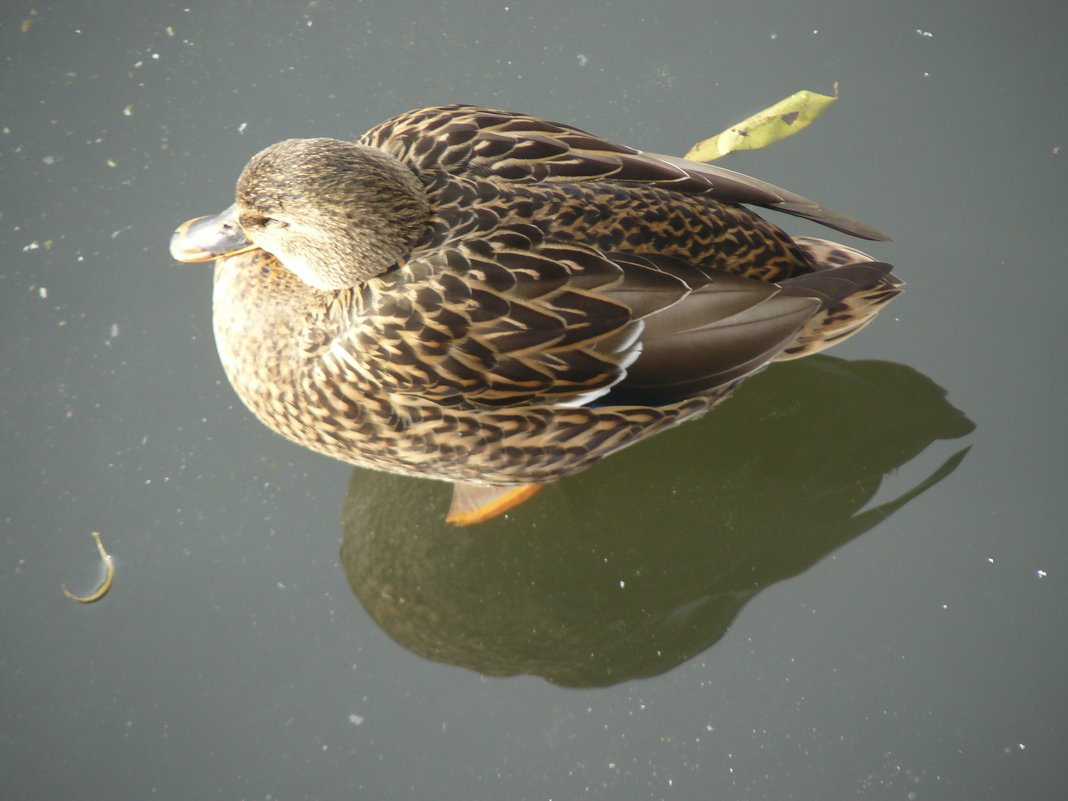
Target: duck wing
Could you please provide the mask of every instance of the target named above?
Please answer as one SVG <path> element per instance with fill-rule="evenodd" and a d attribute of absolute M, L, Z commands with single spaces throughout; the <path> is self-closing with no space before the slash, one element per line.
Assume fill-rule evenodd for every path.
<path fill-rule="evenodd" d="M 359 143 L 383 149 L 411 166 L 418 173 L 441 173 L 478 176 L 519 183 L 598 180 L 652 184 L 681 193 L 696 194 L 724 203 L 750 204 L 802 217 L 854 236 L 874 240 L 888 240 L 886 235 L 867 225 L 772 184 L 721 167 L 643 151 L 607 141 L 575 127 L 524 114 L 460 105 L 411 110 L 375 126 L 361 138 Z"/>
<path fill-rule="evenodd" d="M 693 265 L 671 257 L 600 252 L 582 245 L 539 240 L 537 229 L 508 228 L 432 252 L 363 285 L 346 338 L 332 348 L 367 379 L 387 392 L 430 399 L 441 405 L 484 408 L 539 404 L 566 406 L 642 403 L 660 405 L 707 393 L 754 372 L 778 354 L 819 310 L 865 282 L 874 283 L 890 268 L 866 263 L 856 275 L 853 266 L 835 269 L 836 281 L 801 276 L 778 285 Z"/>

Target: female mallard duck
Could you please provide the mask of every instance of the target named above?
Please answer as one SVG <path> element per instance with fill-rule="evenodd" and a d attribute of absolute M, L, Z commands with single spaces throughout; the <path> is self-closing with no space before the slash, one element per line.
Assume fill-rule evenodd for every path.
<path fill-rule="evenodd" d="M 872 228 L 770 184 L 716 167 L 631 149 L 537 117 L 467 106 L 414 110 L 380 124 L 354 143 L 322 138 L 286 140 L 255 154 L 238 179 L 235 205 L 217 217 L 187 221 L 173 236 L 171 252 L 178 261 L 215 260 L 214 329 L 222 364 L 240 398 L 267 426 L 300 444 L 356 465 L 456 482 L 450 521 L 464 523 L 484 519 L 526 498 L 541 483 L 567 476 L 638 440 L 700 415 L 728 396 L 740 381 L 769 362 L 812 354 L 857 332 L 901 289 L 889 266 L 849 247 L 810 237 L 791 237 L 747 208 L 743 202 L 799 216 L 865 239 L 887 239 Z"/>

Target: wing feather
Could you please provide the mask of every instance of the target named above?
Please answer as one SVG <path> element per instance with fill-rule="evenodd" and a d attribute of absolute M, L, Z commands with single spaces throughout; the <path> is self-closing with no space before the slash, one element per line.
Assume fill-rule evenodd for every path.
<path fill-rule="evenodd" d="M 342 347 L 359 348 L 365 371 L 387 391 L 431 396 L 445 403 L 474 407 L 497 407 L 536 403 L 565 406 L 592 403 L 666 403 L 713 390 L 747 375 L 776 355 L 820 309 L 857 288 L 859 282 L 880 280 L 885 266 L 855 265 L 789 281 L 782 286 L 709 268 L 700 268 L 667 256 L 603 253 L 575 243 L 533 242 L 529 252 L 497 249 L 508 237 L 496 236 L 443 249 L 365 285 L 355 309 L 354 334 Z M 403 335 L 411 330 L 435 332 L 430 338 Z M 394 317 L 380 313 L 384 306 L 395 311 Z M 406 314 L 404 326 L 396 323 L 400 313 Z M 411 303 L 397 303 L 401 294 Z"/>
<path fill-rule="evenodd" d="M 430 173 L 443 170 L 456 175 L 468 174 L 519 183 L 600 180 L 651 184 L 688 194 L 701 194 L 719 202 L 754 205 L 801 217 L 864 239 L 885 240 L 889 237 L 872 227 L 770 183 L 717 166 L 639 150 L 610 142 L 568 125 L 547 121 L 530 115 L 459 105 L 420 109 L 401 114 L 371 129 L 360 139 L 361 143 L 381 148 L 411 165 L 416 171 Z"/>

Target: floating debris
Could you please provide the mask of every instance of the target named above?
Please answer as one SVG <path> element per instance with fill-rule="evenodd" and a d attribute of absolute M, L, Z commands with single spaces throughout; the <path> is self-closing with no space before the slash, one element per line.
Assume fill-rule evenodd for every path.
<path fill-rule="evenodd" d="M 710 161 L 737 150 L 758 149 L 791 136 L 806 127 L 838 99 L 838 86 L 836 82 L 833 96 L 822 95 L 811 91 L 803 90 L 759 112 L 715 136 L 698 143 L 686 154 L 685 158 L 698 161 Z"/>
<path fill-rule="evenodd" d="M 70 592 L 65 584 L 61 585 L 64 593 L 68 598 L 83 604 L 92 603 L 99 600 L 105 596 L 111 588 L 115 574 L 114 558 L 106 551 L 102 543 L 99 532 L 93 531 L 92 535 L 95 539 L 98 550 L 105 567 L 105 576 L 99 587 L 93 592 L 86 596 L 79 596 Z"/>

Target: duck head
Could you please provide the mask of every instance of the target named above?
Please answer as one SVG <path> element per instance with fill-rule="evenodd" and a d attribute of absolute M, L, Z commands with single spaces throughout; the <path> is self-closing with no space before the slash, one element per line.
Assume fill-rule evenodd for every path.
<path fill-rule="evenodd" d="M 219 215 L 188 221 L 172 236 L 171 253 L 179 261 L 206 261 L 257 247 L 269 252 L 305 283 L 322 291 L 348 288 L 382 273 L 405 257 L 425 231 L 431 210 L 422 185 L 411 169 L 383 151 L 335 139 L 284 139 L 253 156 L 238 179 L 235 204 Z"/>

